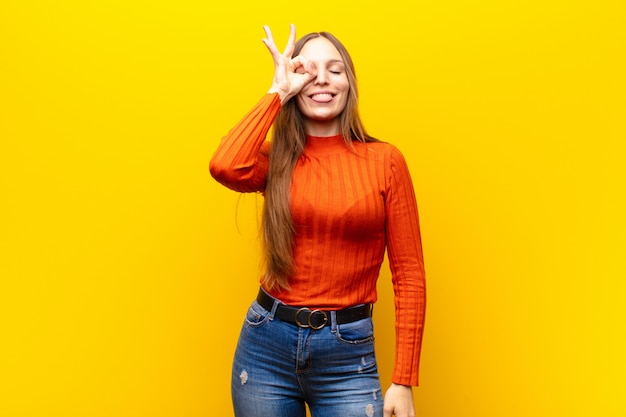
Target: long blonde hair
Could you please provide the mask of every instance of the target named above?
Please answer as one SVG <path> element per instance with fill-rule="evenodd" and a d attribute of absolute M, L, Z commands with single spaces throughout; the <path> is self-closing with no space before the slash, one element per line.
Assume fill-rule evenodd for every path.
<path fill-rule="evenodd" d="M 304 118 L 298 107 L 295 98 L 284 103 L 273 125 L 273 132 L 269 158 L 269 167 L 262 218 L 263 252 L 266 271 L 263 285 L 271 289 L 289 289 L 288 278 L 297 272 L 293 254 L 296 231 L 290 208 L 290 190 L 293 170 L 304 150 L 307 139 L 304 124 Z M 348 97 L 345 108 L 339 116 L 339 129 L 348 147 L 352 147 L 352 141 L 371 142 L 377 140 L 367 135 L 358 112 L 358 92 L 353 62 L 347 50 L 340 41 L 328 32 L 314 32 L 304 36 L 296 42 L 293 57 L 298 55 L 306 42 L 315 38 L 322 37 L 330 41 L 339 52 L 344 62 L 349 83 Z"/>

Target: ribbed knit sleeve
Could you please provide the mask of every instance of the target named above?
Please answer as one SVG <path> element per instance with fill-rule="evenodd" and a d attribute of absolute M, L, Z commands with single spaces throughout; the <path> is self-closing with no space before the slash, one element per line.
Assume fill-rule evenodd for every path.
<path fill-rule="evenodd" d="M 409 171 L 404 158 L 400 152 L 394 149 L 390 156 L 388 177 L 389 183 L 385 202 L 388 254 L 395 296 L 396 322 L 396 356 L 392 381 L 397 384 L 418 386 L 418 373 L 425 314 L 425 304 L 426 298 L 424 265 L 416 199 Z"/>
<path fill-rule="evenodd" d="M 211 175 L 219 182 L 229 188 L 239 192 L 252 192 L 263 191 L 266 183 L 268 168 L 268 155 L 269 145 L 266 141 L 267 134 L 281 107 L 280 100 L 278 94 L 266 94 L 222 140 L 211 160 L 209 166 Z"/>

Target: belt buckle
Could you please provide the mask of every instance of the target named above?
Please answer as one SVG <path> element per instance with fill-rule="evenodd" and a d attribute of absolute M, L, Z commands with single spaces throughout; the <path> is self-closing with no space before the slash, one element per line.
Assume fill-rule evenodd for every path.
<path fill-rule="evenodd" d="M 304 328 L 311 328 L 315 330 L 318 330 L 324 327 L 328 322 L 328 316 L 325 311 L 317 310 L 311 310 L 307 307 L 303 307 L 298 310 L 295 315 L 295 321 L 298 326 Z M 312 317 L 317 313 L 322 314 L 323 318 L 324 318 L 323 322 L 319 325 L 314 325 L 311 321 Z M 308 317 L 306 323 L 302 323 L 299 318 L 300 313 L 304 312 L 304 311 L 308 312 Z"/>

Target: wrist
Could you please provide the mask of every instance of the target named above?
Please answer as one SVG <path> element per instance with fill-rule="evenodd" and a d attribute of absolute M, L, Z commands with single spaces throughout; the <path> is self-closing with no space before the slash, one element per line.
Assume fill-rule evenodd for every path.
<path fill-rule="evenodd" d="M 288 101 L 290 97 L 289 98 L 288 93 L 287 93 L 283 91 L 279 88 L 273 86 L 268 90 L 268 94 L 278 94 L 281 102 L 281 105 Z"/>

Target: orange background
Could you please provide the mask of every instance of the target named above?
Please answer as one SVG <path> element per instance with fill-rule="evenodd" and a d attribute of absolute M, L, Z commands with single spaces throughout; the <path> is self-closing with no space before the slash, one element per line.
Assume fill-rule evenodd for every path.
<path fill-rule="evenodd" d="M 241 1 L 218 5 L 197 1 L 27 1 L 3 0 L 0 13 L 0 416 L 99 417 L 232 416 L 229 393 L 230 361 L 245 309 L 257 290 L 258 262 L 257 229 L 261 197 L 235 194 L 211 180 L 207 164 L 222 135 L 263 95 L 270 85 L 273 63 L 261 42 L 263 24 L 271 25 L 280 45 L 286 41 L 289 23 L 295 23 L 300 34 L 327 29 L 343 40 L 355 59 L 361 92 L 362 115 L 369 132 L 400 147 L 409 162 L 419 202 L 428 278 L 428 308 L 420 387 L 415 390 L 418 417 L 625 416 L 624 200 L 626 122 L 624 1 L 494 1 L 384 2 L 370 7 L 359 1 L 312 3 Z M 389 271 L 385 268 L 380 281 L 380 301 L 375 312 L 378 352 L 384 386 L 388 386 L 393 358 L 393 311 Z"/>

